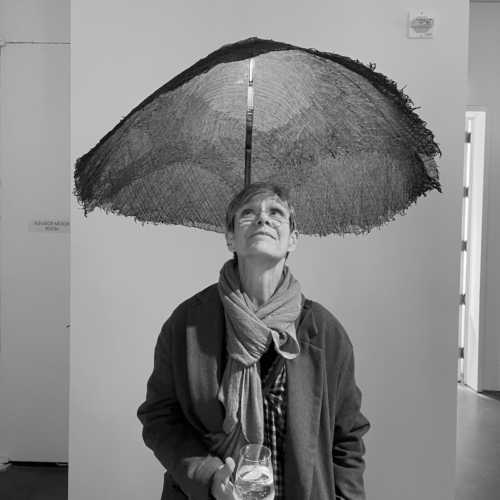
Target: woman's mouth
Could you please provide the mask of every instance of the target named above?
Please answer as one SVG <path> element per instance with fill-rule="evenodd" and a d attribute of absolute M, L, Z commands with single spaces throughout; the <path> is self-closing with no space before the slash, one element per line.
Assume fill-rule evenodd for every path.
<path fill-rule="evenodd" d="M 273 239 L 275 239 L 274 236 L 273 236 L 269 233 L 261 231 L 259 231 L 257 232 L 252 234 L 251 236 L 258 236 L 262 235 L 263 236 L 267 236 Z"/>

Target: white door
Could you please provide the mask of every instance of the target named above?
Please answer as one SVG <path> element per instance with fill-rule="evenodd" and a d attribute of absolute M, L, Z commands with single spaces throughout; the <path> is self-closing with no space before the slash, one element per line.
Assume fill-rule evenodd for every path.
<path fill-rule="evenodd" d="M 460 323 L 459 346 L 462 350 L 463 358 L 459 360 L 459 369 L 462 382 L 480 393 L 483 389 L 483 335 L 484 279 L 482 275 L 483 269 L 483 208 L 485 204 L 484 175 L 484 152 L 486 113 L 482 110 L 471 111 L 466 112 L 466 150 L 465 155 L 462 242 L 460 306 Z"/>
<path fill-rule="evenodd" d="M 0 49 L 0 96 L 1 232 L 0 375 L 0 454 L 13 461 L 68 462 L 69 392 L 70 233 L 66 232 L 36 232 L 28 225 L 30 220 L 69 220 L 71 181 L 70 162 L 70 81 L 69 4 L 66 0 L 48 2 L 3 0 L 0 15 L 0 35 L 6 42 Z"/>

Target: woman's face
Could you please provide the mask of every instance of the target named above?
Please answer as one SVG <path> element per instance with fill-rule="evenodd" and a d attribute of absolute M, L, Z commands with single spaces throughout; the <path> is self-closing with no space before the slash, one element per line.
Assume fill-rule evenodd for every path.
<path fill-rule="evenodd" d="M 290 230 L 289 219 L 289 211 L 276 194 L 263 197 L 251 200 L 247 203 L 240 206 L 234 215 L 234 232 L 226 232 L 226 238 L 228 249 L 232 252 L 236 252 L 238 259 L 263 259 L 278 262 L 285 259 L 287 253 L 295 250 L 299 232 Z"/>

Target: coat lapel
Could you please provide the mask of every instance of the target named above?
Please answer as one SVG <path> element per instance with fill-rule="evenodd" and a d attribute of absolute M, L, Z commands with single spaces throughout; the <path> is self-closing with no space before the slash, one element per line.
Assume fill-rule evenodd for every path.
<path fill-rule="evenodd" d="M 222 377 L 222 361 L 225 345 L 224 309 L 220 300 L 217 286 L 213 286 L 208 292 L 199 296 L 202 303 L 197 307 L 190 309 L 187 316 L 187 330 L 188 380 L 190 392 L 194 408 L 194 412 L 200 419 L 209 432 L 214 433 L 221 432 L 224 416 L 224 409 L 217 397 Z"/>
<path fill-rule="evenodd" d="M 302 500 L 309 499 L 312 485 L 313 470 L 319 430 L 321 408 L 323 395 L 323 351 L 317 347 L 313 346 L 310 342 L 317 332 L 312 311 L 305 307 L 303 318 L 297 332 L 301 352 L 295 359 L 286 361 L 287 385 L 287 425 L 285 463 L 285 492 L 287 500 Z"/>

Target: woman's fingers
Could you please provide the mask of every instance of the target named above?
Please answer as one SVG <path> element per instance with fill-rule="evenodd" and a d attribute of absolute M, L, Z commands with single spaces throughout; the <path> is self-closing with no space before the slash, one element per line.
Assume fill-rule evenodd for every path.
<path fill-rule="evenodd" d="M 211 488 L 211 494 L 218 500 L 234 500 L 233 490 L 234 492 L 234 486 L 230 480 L 231 475 L 235 467 L 234 459 L 227 457 L 225 463 L 213 476 Z"/>
<path fill-rule="evenodd" d="M 227 457 L 225 461 L 225 464 L 222 470 L 224 471 L 224 476 L 227 476 L 225 482 L 226 486 L 229 479 L 229 478 L 234 470 L 235 466 L 235 462 L 234 461 L 231 457 Z"/>

